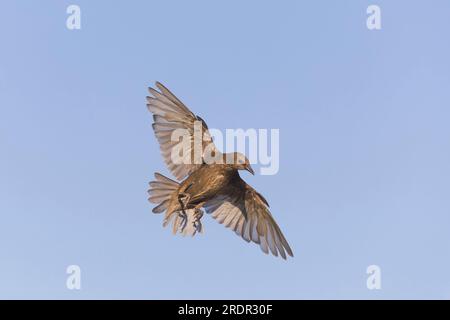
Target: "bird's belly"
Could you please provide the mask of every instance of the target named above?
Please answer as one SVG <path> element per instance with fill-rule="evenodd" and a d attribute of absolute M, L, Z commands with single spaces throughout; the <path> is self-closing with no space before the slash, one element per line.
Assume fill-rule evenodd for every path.
<path fill-rule="evenodd" d="M 212 198 L 218 194 L 229 182 L 227 178 L 224 174 L 217 172 L 209 172 L 206 170 L 203 172 L 199 172 L 199 175 L 192 177 L 193 179 L 189 183 L 192 185 L 185 191 L 191 195 L 190 203 L 194 204 L 206 201 Z"/>

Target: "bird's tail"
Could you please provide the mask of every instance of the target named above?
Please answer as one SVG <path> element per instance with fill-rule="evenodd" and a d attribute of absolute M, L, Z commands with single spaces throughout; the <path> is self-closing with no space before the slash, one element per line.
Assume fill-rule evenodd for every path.
<path fill-rule="evenodd" d="M 162 175 L 158 173 L 155 173 L 155 177 L 156 181 L 152 181 L 149 183 L 150 189 L 148 190 L 149 196 L 148 200 L 152 203 L 159 204 L 151 211 L 154 213 L 161 213 L 167 210 L 169 206 L 171 198 L 174 193 L 179 187 L 179 183 Z"/>
<path fill-rule="evenodd" d="M 158 173 L 155 173 L 155 178 L 156 180 L 149 183 L 151 189 L 148 190 L 149 196 L 148 200 L 152 203 L 159 204 L 151 211 L 158 214 L 167 211 L 165 217 L 163 225 L 164 227 L 173 222 L 173 233 L 175 234 L 179 232 L 184 235 L 195 235 L 197 231 L 202 232 L 202 226 L 200 221 L 198 219 L 198 227 L 195 227 L 193 223 L 195 220 L 195 209 L 185 209 L 186 217 L 182 218 L 178 212 L 170 212 L 173 210 L 168 210 L 171 203 L 172 197 L 179 187 L 179 183 Z"/>

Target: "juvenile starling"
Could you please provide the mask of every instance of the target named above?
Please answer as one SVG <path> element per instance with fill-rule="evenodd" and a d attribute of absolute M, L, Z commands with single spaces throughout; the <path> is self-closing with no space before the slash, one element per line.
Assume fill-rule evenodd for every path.
<path fill-rule="evenodd" d="M 246 170 L 253 174 L 253 170 L 248 159 L 241 153 L 233 153 L 223 154 L 215 147 L 205 122 L 193 113 L 174 95 L 164 86 L 156 81 L 157 90 L 149 88 L 151 96 L 147 96 L 147 107 L 153 115 L 154 122 L 152 126 L 160 147 L 165 162 L 171 172 L 180 183 L 155 172 L 155 181 L 150 182 L 149 201 L 158 204 L 153 210 L 154 214 L 165 212 L 164 226 L 173 223 L 173 232 L 193 235 L 197 232 L 202 232 L 201 219 L 203 215 L 202 208 L 220 223 L 233 230 L 245 240 L 257 243 L 266 254 L 270 251 L 274 255 L 286 259 L 286 254 L 293 256 L 292 250 L 270 212 L 268 203 L 265 198 L 244 181 L 240 176 L 238 170 Z M 182 130 L 183 153 L 175 152 L 180 159 L 174 160 L 174 148 L 181 142 L 173 137 L 176 130 Z M 201 140 L 196 139 L 196 128 L 200 125 L 201 133 Z"/>

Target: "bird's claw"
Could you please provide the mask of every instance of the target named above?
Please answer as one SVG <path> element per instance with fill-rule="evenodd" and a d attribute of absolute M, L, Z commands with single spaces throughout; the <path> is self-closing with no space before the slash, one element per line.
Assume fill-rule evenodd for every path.
<path fill-rule="evenodd" d="M 202 225 L 200 221 L 195 221 L 194 220 L 193 225 L 196 231 L 197 232 L 201 233 L 202 231 Z"/>
<path fill-rule="evenodd" d="M 203 212 L 199 209 L 195 209 L 193 225 L 197 232 L 201 233 L 202 229 L 202 226 L 201 219 L 203 215 Z"/>
<path fill-rule="evenodd" d="M 179 216 L 182 220 L 180 224 L 181 233 L 182 232 L 183 232 L 186 226 L 188 221 L 187 214 L 184 212 L 179 212 Z"/>

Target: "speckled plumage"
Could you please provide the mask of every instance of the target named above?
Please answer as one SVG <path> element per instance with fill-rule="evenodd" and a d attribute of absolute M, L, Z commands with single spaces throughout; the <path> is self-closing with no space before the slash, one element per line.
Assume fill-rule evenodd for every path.
<path fill-rule="evenodd" d="M 159 205 L 152 210 L 156 213 L 165 212 L 164 226 L 173 223 L 173 231 L 193 235 L 198 231 L 203 231 L 201 224 L 202 208 L 219 222 L 231 229 L 245 240 L 257 243 L 265 253 L 271 253 L 276 256 L 280 255 L 285 260 L 287 255 L 293 256 L 292 250 L 270 212 L 268 203 L 265 198 L 245 182 L 240 176 L 238 170 L 246 170 L 254 174 L 247 158 L 239 153 L 228 154 L 232 162 L 218 161 L 212 163 L 206 160 L 207 153 L 217 155 L 217 159 L 225 160 L 227 156 L 216 149 L 210 135 L 205 121 L 191 112 L 188 108 L 165 87 L 157 81 L 156 86 L 159 90 L 148 88 L 153 97 L 147 97 L 147 107 L 152 112 L 154 121 L 153 128 L 159 143 L 164 160 L 169 169 L 180 183 L 156 173 L 154 181 L 150 182 L 149 201 Z M 182 155 L 189 160 L 195 159 L 195 147 L 199 148 L 200 152 L 198 161 L 173 162 L 171 151 L 177 143 L 171 140 L 173 132 L 178 129 L 184 129 L 187 143 L 187 153 Z M 194 146 L 195 136 L 194 123 L 200 123 L 204 138 L 198 146 Z"/>

